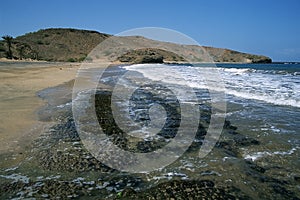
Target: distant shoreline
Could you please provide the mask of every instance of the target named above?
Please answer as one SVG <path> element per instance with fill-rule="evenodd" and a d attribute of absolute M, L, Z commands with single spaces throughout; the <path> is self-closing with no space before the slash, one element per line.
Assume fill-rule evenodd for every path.
<path fill-rule="evenodd" d="M 177 64 L 181 65 L 186 64 L 299 64 L 300 62 L 288 61 L 284 62 L 280 62 L 262 63 L 258 63 L 240 62 L 177 62 L 169 61 L 165 61 L 162 63 L 152 63 L 155 64 Z M 60 64 L 64 65 L 68 64 L 73 66 L 74 65 L 80 65 L 84 62 L 72 62 L 54 61 L 36 60 L 22 60 L 12 59 L 0 58 L 0 62 L 3 63 L 39 63 L 43 64 L 47 63 L 51 63 L 60 65 Z M 145 63 L 136 63 L 118 62 L 111 62 L 112 65 L 123 65 L 142 64 L 147 64 Z"/>

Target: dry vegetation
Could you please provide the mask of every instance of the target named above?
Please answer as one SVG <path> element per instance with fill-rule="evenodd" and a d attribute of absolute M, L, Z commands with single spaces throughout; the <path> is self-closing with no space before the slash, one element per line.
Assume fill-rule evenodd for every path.
<path fill-rule="evenodd" d="M 100 43 L 112 35 L 101 33 L 94 31 L 71 29 L 57 28 L 38 30 L 37 32 L 29 33 L 12 39 L 12 43 L 11 47 L 12 53 L 14 59 L 26 59 L 52 61 L 77 62 L 80 62 L 87 58 L 88 54 Z M 247 62 L 260 63 L 271 62 L 271 59 L 265 56 L 242 53 L 226 49 L 207 47 L 203 47 L 192 45 L 182 45 L 171 43 L 155 41 L 139 36 L 119 37 L 121 43 L 135 44 L 133 46 L 141 48 L 139 49 L 129 50 L 120 55 L 112 54 L 119 47 L 118 45 L 112 46 L 109 50 L 98 55 L 97 58 L 108 57 L 108 60 L 118 60 L 121 62 L 161 62 L 159 61 L 180 62 L 186 60 L 194 62 L 205 62 L 209 61 L 222 62 Z M 0 43 L 0 57 L 7 57 L 7 45 L 3 39 Z M 150 48 L 154 43 L 156 48 Z M 172 48 L 172 52 L 167 50 Z M 92 59 L 90 56 L 88 59 Z"/>

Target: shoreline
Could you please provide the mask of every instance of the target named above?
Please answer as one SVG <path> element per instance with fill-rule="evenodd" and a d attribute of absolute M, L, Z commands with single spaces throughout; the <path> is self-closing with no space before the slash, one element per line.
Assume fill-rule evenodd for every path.
<path fill-rule="evenodd" d="M 166 60 L 163 62 L 159 64 L 181 64 L 179 65 L 186 64 L 283 64 L 285 63 L 296 64 L 300 62 L 294 61 L 270 62 L 225 62 L 194 62 L 176 61 L 172 61 Z M 0 62 L 15 63 L 33 63 L 37 64 L 39 63 L 43 64 L 47 63 L 60 64 L 67 65 L 65 64 L 76 65 L 80 65 L 85 62 L 66 62 L 56 61 L 36 60 L 18 60 L 12 59 L 0 58 Z M 142 63 L 127 62 L 123 62 L 115 61 L 116 62 L 102 61 L 102 60 L 99 62 L 107 62 L 112 64 L 113 65 L 123 65 L 140 64 L 144 64 Z M 98 60 L 96 60 L 90 63 L 96 62 L 97 64 Z"/>
<path fill-rule="evenodd" d="M 206 197 L 253 199 L 258 198 L 261 194 L 264 199 L 272 198 L 291 199 L 297 196 L 298 192 L 292 186 L 298 182 L 299 178 L 297 171 L 293 172 L 292 177 L 287 177 L 288 171 L 282 175 L 276 175 L 281 172 L 281 161 L 287 158 L 279 158 L 278 163 L 269 162 L 268 157 L 257 160 L 245 157 L 244 149 L 254 149 L 263 151 L 265 143 L 263 139 L 250 134 L 247 130 L 241 130 L 243 123 L 235 118 L 225 122 L 222 136 L 210 154 L 201 160 L 197 159 L 198 150 L 205 135 L 210 112 L 210 108 L 206 106 L 200 107 L 201 111 L 200 125 L 194 141 L 188 150 L 175 162 L 161 170 L 145 174 L 135 174 L 125 173 L 108 167 L 94 157 L 85 147 L 81 141 L 76 128 L 72 113 L 72 109 L 69 103 L 73 81 L 65 82 L 59 85 L 40 90 L 37 95 L 47 102 L 39 109 L 41 116 L 40 120 L 50 127 L 28 147 L 26 152 L 21 155 L 18 163 L 6 167 L 2 167 L 0 178 L 3 182 L 1 187 L 6 189 L 0 194 L 2 198 L 62 198 L 83 198 L 87 197 L 94 198 L 122 199 L 165 198 L 172 198 L 175 193 L 177 198 L 196 197 Z M 116 133 L 116 128 L 110 122 L 111 117 L 105 109 L 111 106 L 109 98 L 106 88 L 115 82 L 111 81 L 98 88 L 106 91 L 95 96 L 96 108 L 102 127 L 107 126 L 106 130 Z M 111 134 L 113 142 L 135 152 L 147 152 L 149 148 L 155 148 L 164 144 L 159 141 L 137 142 L 122 134 Z M 110 77 L 124 72 L 112 69 L 106 71 Z M 93 130 L 93 123 L 86 123 L 85 130 Z M 143 105 L 137 93 L 134 99 L 138 105 Z M 161 134 L 169 138 L 171 127 Z M 258 186 L 257 193 L 253 194 L 252 186 Z M 90 120 L 84 116 L 83 120 Z M 155 99 L 148 97 L 151 101 Z M 143 81 L 147 82 L 144 76 Z M 236 107 L 231 108 L 236 111 Z"/>

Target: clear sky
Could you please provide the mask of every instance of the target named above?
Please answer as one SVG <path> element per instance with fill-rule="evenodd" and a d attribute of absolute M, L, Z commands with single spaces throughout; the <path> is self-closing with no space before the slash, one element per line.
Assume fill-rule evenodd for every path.
<path fill-rule="evenodd" d="M 249 1 L 239 0 L 201 0 L 189 1 L 161 0 L 125 0 L 121 1 L 111 0 L 95 0 L 93 1 L 85 0 L 0 0 L 0 36 L 7 35 L 16 36 L 46 28 L 55 27 L 75 28 L 95 30 L 111 34 L 115 34 L 129 29 L 143 27 L 161 27 L 176 30 L 185 34 L 193 38 L 201 45 L 227 48 L 244 52 L 270 56 L 275 61 L 300 61 L 300 0 L 253 0 Z"/>

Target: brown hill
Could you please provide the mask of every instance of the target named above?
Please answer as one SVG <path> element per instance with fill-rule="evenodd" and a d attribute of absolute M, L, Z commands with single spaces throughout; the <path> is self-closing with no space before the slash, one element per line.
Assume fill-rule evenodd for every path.
<path fill-rule="evenodd" d="M 184 61 L 183 57 L 188 58 L 188 60 L 195 62 L 204 62 L 208 61 L 206 53 L 203 53 L 206 51 L 215 62 L 241 62 L 254 63 L 271 62 L 270 57 L 243 53 L 226 49 L 207 47 L 203 47 L 192 45 L 183 45 L 152 40 L 139 36 L 119 37 L 115 37 L 117 42 L 114 44 L 108 44 L 107 51 L 99 54 L 97 58 L 101 57 L 113 61 L 119 60 L 121 62 L 163 62 L 161 61 L 177 62 Z M 12 41 L 11 49 L 14 59 L 30 59 L 52 61 L 58 61 L 79 62 L 84 60 L 91 51 L 93 49 L 101 42 L 112 36 L 110 35 L 95 31 L 59 28 L 52 28 L 50 29 L 46 29 L 16 37 Z M 133 47 L 144 47 L 146 48 L 125 51 L 121 56 L 114 53 L 123 43 L 126 43 Z M 8 48 L 7 44 L 3 39 L 0 43 L 0 57 L 7 57 Z M 149 48 L 149 44 L 154 44 L 155 48 Z M 169 51 L 165 49 L 172 49 L 172 52 Z M 88 59 L 96 59 L 91 57 Z"/>
<path fill-rule="evenodd" d="M 105 39 L 110 35 L 101 33 L 94 31 L 71 29 L 52 28 L 50 29 L 40 30 L 36 32 L 26 34 L 15 38 L 12 42 L 12 49 L 13 55 L 15 59 L 29 59 L 52 61 L 72 61 L 72 62 L 84 60 L 89 52 L 99 43 Z M 3 57 L 5 56 L 4 51 L 6 45 L 3 40 L 0 44 L 0 56 Z"/>

